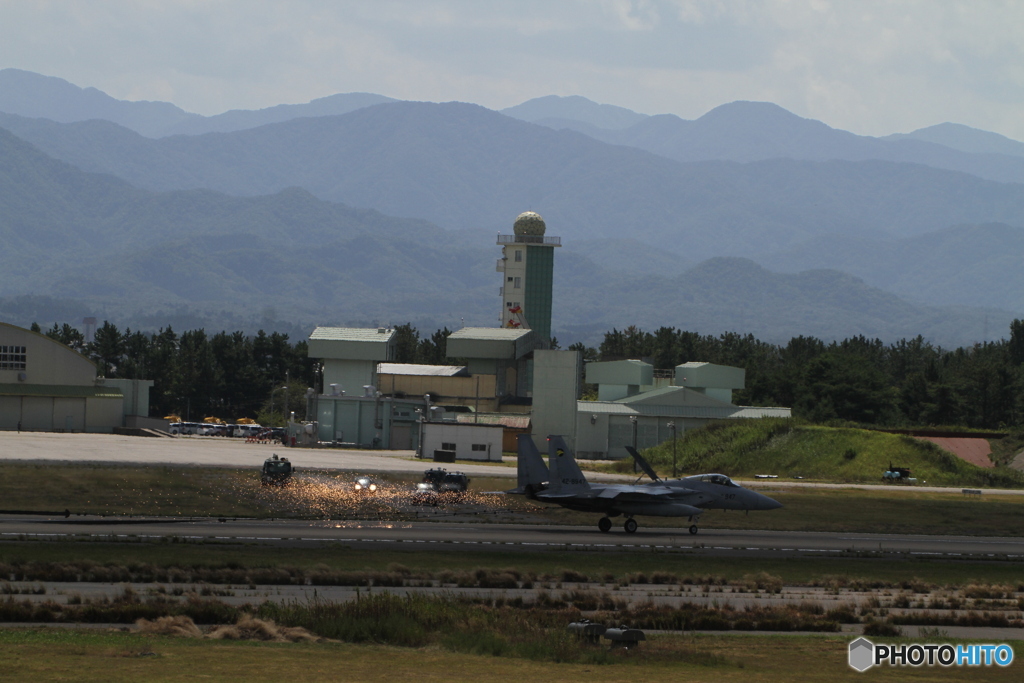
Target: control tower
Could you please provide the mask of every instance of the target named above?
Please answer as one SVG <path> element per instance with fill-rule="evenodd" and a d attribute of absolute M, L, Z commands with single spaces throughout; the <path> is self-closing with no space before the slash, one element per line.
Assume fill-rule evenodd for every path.
<path fill-rule="evenodd" d="M 498 260 L 497 270 L 504 274 L 501 291 L 502 301 L 500 326 L 506 328 L 524 328 L 534 330 L 539 337 L 546 342 L 551 340 L 552 284 L 554 248 L 561 246 L 560 237 L 545 236 L 546 226 L 542 217 L 535 212 L 527 211 L 517 216 L 513 228 L 514 235 L 498 235 L 497 244 L 502 247 L 502 258 Z"/>

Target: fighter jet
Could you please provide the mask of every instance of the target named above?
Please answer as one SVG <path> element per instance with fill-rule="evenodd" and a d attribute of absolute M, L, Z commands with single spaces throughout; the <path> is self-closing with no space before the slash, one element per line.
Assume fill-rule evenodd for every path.
<path fill-rule="evenodd" d="M 693 503 L 705 499 L 702 494 L 656 484 L 628 485 L 613 484 L 593 485 L 587 481 L 561 436 L 548 436 L 549 465 L 550 469 L 546 467 L 532 439 L 527 435 L 519 435 L 518 487 L 513 491 L 539 501 L 553 503 L 573 510 L 605 513 L 598 523 L 598 528 L 605 533 L 613 526 L 610 518 L 625 515 L 624 529 L 628 533 L 636 532 L 638 525 L 633 516 L 642 515 L 695 518 L 704 511 Z"/>
<path fill-rule="evenodd" d="M 640 469 L 652 479 L 652 484 L 701 494 L 703 500 L 693 503 L 704 509 L 760 510 L 768 510 L 780 508 L 782 504 L 769 497 L 736 484 L 731 478 L 722 474 L 699 474 L 672 480 L 661 479 L 647 461 L 632 446 L 625 446 Z M 697 527 L 695 523 L 690 528 L 691 535 L 697 533 Z"/>

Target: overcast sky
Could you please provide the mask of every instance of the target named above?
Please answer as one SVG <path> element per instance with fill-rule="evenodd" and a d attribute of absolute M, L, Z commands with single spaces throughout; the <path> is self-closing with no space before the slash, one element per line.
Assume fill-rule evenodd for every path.
<path fill-rule="evenodd" d="M 699 0 L 385 0 L 346 1 L 178 0 L 89 1 L 0 0 L 0 66 L 24 69 L 94 87 L 120 99 L 164 100 L 201 114 L 302 102 L 340 92 L 373 92 L 401 99 L 474 102 L 497 110 L 544 94 L 577 95 L 649 114 L 670 113 L 694 119 L 717 105 L 741 99 L 774 102 L 797 114 L 861 134 L 882 135 L 953 121 L 1024 140 L 1024 2 L 969 0 L 873 1 L 783 0 L 706 2 Z"/>

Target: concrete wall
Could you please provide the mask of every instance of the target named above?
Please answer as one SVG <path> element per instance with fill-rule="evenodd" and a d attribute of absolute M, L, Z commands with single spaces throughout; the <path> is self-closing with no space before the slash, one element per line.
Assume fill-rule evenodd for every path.
<path fill-rule="evenodd" d="M 586 382 L 596 384 L 625 385 L 653 385 L 653 368 L 651 364 L 636 360 L 622 360 L 620 361 L 596 362 L 588 363 L 586 367 Z"/>
<path fill-rule="evenodd" d="M 377 386 L 381 392 L 392 395 L 398 392 L 408 397 L 421 397 L 428 392 L 436 397 L 435 402 L 450 403 L 473 406 L 478 395 L 480 399 L 480 410 L 486 412 L 495 411 L 495 397 L 496 377 L 492 374 L 477 375 L 469 377 L 452 377 L 440 376 L 379 374 Z"/>
<path fill-rule="evenodd" d="M 504 428 L 497 425 L 479 425 L 455 423 L 428 423 L 423 424 L 424 459 L 432 459 L 434 450 L 442 450 L 442 444 L 455 444 L 456 458 L 460 460 L 501 461 Z M 474 450 L 474 444 L 478 448 L 483 450 Z"/>
<path fill-rule="evenodd" d="M 573 351 L 536 350 L 534 354 L 533 408 L 531 417 L 532 431 L 537 442 L 551 434 L 563 435 L 570 448 L 575 448 L 576 418 L 577 402 L 579 395 L 581 364 L 580 353 Z"/>
<path fill-rule="evenodd" d="M 345 391 L 347 396 L 363 396 L 365 385 L 376 385 L 376 372 L 377 362 L 370 360 L 354 360 L 324 359 L 323 385 L 325 393 L 331 394 L 331 384 L 338 384 L 339 391 Z"/>
<path fill-rule="evenodd" d="M 582 459 L 619 459 L 629 457 L 624 445 L 632 445 L 632 425 L 628 415 L 612 414 L 591 412 L 586 410 L 587 402 L 580 402 L 577 423 L 577 437 L 576 456 Z M 672 437 L 672 432 L 668 426 L 669 421 L 675 423 L 677 437 L 681 437 L 686 430 L 700 427 L 709 420 L 704 419 L 640 415 L 637 421 L 637 448 L 642 449 L 654 446 L 664 442 Z"/>
<path fill-rule="evenodd" d="M 105 385 L 119 388 L 124 398 L 124 416 L 149 417 L 149 397 L 150 389 L 154 386 L 154 382 L 149 380 L 119 379 L 104 379 Z"/>

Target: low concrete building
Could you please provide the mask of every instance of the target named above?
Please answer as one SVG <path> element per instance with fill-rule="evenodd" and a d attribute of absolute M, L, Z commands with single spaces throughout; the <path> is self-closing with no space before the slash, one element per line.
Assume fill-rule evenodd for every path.
<path fill-rule="evenodd" d="M 96 364 L 76 351 L 44 335 L 5 323 L 0 323 L 0 430 L 92 432 L 110 432 L 124 424 L 124 398 L 120 388 L 97 376 Z"/>
<path fill-rule="evenodd" d="M 577 405 L 575 445 L 578 458 L 615 459 L 629 457 L 624 447 L 635 444 L 638 449 L 655 446 L 671 438 L 674 434 L 679 437 L 687 430 L 700 427 L 713 420 L 730 419 L 752 419 L 768 417 L 791 417 L 791 409 L 779 407 L 756 407 L 736 406 L 731 403 L 732 390 L 744 388 L 744 369 L 705 363 L 688 363 L 677 366 L 675 373 L 676 386 L 657 386 L 653 374 L 653 366 L 638 360 L 588 364 L 586 374 L 588 382 L 599 382 L 598 394 L 607 398 L 596 401 L 579 401 Z M 608 389 L 601 382 L 609 382 Z"/>
<path fill-rule="evenodd" d="M 473 424 L 444 421 L 442 422 L 427 422 L 422 425 L 424 447 L 420 455 L 426 459 L 431 459 L 435 450 L 453 451 L 457 460 L 495 461 L 500 462 L 502 458 L 503 430 L 502 425 L 484 424 Z"/>

